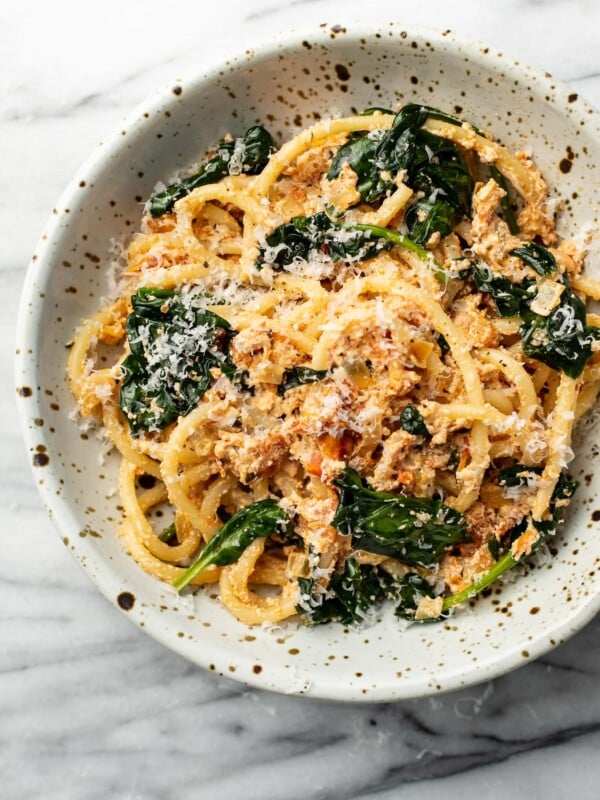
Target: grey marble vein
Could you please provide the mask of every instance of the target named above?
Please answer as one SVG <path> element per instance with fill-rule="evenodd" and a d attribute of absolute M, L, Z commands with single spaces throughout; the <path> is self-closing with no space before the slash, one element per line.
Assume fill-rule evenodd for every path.
<path fill-rule="evenodd" d="M 0 316 L 0 514 L 0 797 L 4 800 L 196 800 L 199 796 L 219 800 L 428 800 L 462 797 L 596 800 L 600 781 L 600 619 L 596 619 L 570 641 L 520 670 L 464 691 L 394 704 L 353 706 L 277 695 L 249 689 L 198 669 L 145 636 L 100 595 L 57 537 L 37 495 L 17 426 L 13 381 L 14 330 L 17 301 L 25 269 L 47 217 L 68 179 L 100 139 L 119 125 L 125 112 L 154 90 L 233 49 L 292 26 L 400 16 L 398 3 L 325 0 L 223 0 L 214 6 L 182 0 L 172 8 L 157 0 L 136 4 L 107 0 L 99 7 L 59 0 L 52 4 L 34 2 L 0 7 L 0 49 L 5 67 L 0 75 L 0 149 L 2 160 L 0 264 L 4 311 Z M 406 28 L 422 24 L 464 32 L 563 78 L 590 101 L 600 103 L 600 4 L 593 1 L 508 0 L 504 4 L 432 1 L 400 6 Z"/>

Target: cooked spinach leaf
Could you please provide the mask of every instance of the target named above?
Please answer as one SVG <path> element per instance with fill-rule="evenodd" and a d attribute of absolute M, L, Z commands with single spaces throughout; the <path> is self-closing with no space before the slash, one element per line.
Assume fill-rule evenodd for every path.
<path fill-rule="evenodd" d="M 559 524 L 563 521 L 565 512 L 579 485 L 577 481 L 570 480 L 564 471 L 560 476 L 553 492 L 549 509 L 550 515 L 547 519 L 533 523 L 541 535 L 540 540 L 535 546 L 536 549 L 550 537 L 556 534 Z"/>
<path fill-rule="evenodd" d="M 386 147 L 390 138 L 389 133 L 380 130 L 376 130 L 363 135 L 357 135 L 351 136 L 346 144 L 342 145 L 334 157 L 326 176 L 329 180 L 333 180 L 339 176 L 345 163 L 348 163 L 357 176 L 356 188 L 364 202 L 373 203 L 380 199 L 385 193 L 392 190 L 394 186 L 393 180 L 402 162 L 399 158 L 394 159 L 393 164 L 389 158 L 378 161 L 378 150 L 382 147 Z M 403 131 L 398 127 L 394 133 L 399 140 Z M 409 147 L 406 136 L 400 142 L 405 148 Z M 392 172 L 388 167 L 397 168 Z M 379 168 L 375 167 L 375 163 L 380 164 Z"/>
<path fill-rule="evenodd" d="M 336 621 L 344 625 L 355 625 L 365 621 L 370 610 L 385 599 L 397 599 L 397 584 L 389 574 L 373 566 L 359 564 L 355 558 L 349 558 L 345 561 L 343 569 L 333 574 L 326 589 L 317 585 L 313 578 L 302 578 L 298 579 L 301 601 L 296 610 L 304 614 L 308 623 L 315 624 Z"/>
<path fill-rule="evenodd" d="M 369 612 L 385 600 L 396 602 L 395 615 L 400 618 L 414 620 L 415 612 L 422 597 L 435 597 L 432 585 L 417 573 L 409 572 L 398 580 L 379 567 L 359 563 L 352 557 L 346 560 L 343 569 L 334 573 L 327 587 L 321 586 L 312 577 L 298 579 L 301 600 L 297 609 L 311 625 L 335 621 L 345 625 L 355 625 L 360 624 L 369 618 Z"/>
<path fill-rule="evenodd" d="M 362 134 L 356 134 L 337 151 L 326 177 L 331 180 L 338 177 L 346 162 L 358 176 L 357 188 L 364 202 L 373 203 L 394 186 L 393 180 L 398 171 L 402 169 L 410 170 L 415 160 L 422 160 L 422 153 L 420 159 L 416 158 L 417 136 L 419 130 L 428 118 L 435 118 L 460 126 L 464 122 L 458 118 L 431 107 L 418 104 L 407 104 L 397 113 L 392 125 L 387 131 L 377 130 Z M 371 114 L 382 109 L 368 109 L 364 114 Z M 422 131 L 421 133 L 436 139 L 442 139 Z"/>
<path fill-rule="evenodd" d="M 353 548 L 392 557 L 410 565 L 432 567 L 441 560 L 448 547 L 467 540 L 465 519 L 462 514 L 438 500 L 405 496 L 391 493 L 377 492 L 352 469 L 347 467 L 333 483 L 341 490 L 337 510 L 331 524 L 343 534 L 351 535 Z"/>
<path fill-rule="evenodd" d="M 415 152 L 406 182 L 415 192 L 422 192 L 424 196 L 408 207 L 405 219 L 410 238 L 418 244 L 425 245 L 436 231 L 443 237 L 448 235 L 462 218 L 470 215 L 474 183 L 462 153 L 455 143 L 422 130 L 417 132 Z"/>
<path fill-rule="evenodd" d="M 363 261 L 373 257 L 382 250 L 390 249 L 395 242 L 374 232 L 373 226 L 361 225 L 344 225 L 331 219 L 324 211 L 311 216 L 298 216 L 276 228 L 266 239 L 267 247 L 260 250 L 256 265 L 259 270 L 266 262 L 275 269 L 285 268 L 297 261 L 306 261 L 327 259 L 334 262 L 347 261 Z"/>
<path fill-rule="evenodd" d="M 266 239 L 266 246 L 260 250 L 256 265 L 258 270 L 267 263 L 274 269 L 286 268 L 297 260 L 307 260 L 328 258 L 332 261 L 363 261 L 375 256 L 379 252 L 398 246 L 408 250 L 416 255 L 427 264 L 438 279 L 445 283 L 457 276 L 445 270 L 433 257 L 430 253 L 399 232 L 378 226 L 360 223 L 346 224 L 334 220 L 322 211 L 312 216 L 294 218 L 275 229 Z"/>
<path fill-rule="evenodd" d="M 519 257 L 523 261 L 535 270 L 539 275 L 549 275 L 555 273 L 557 269 L 557 264 L 554 255 L 546 248 L 534 242 L 528 242 L 512 250 L 509 254 Z"/>
<path fill-rule="evenodd" d="M 427 438 L 431 437 L 424 420 L 418 409 L 414 406 L 408 405 L 403 410 L 400 416 L 400 426 L 407 432 L 413 435 Z"/>
<path fill-rule="evenodd" d="M 210 370 L 217 367 L 226 375 L 235 376 L 235 367 L 228 357 L 228 344 L 235 333 L 227 321 L 211 312 L 194 306 L 193 301 L 169 290 L 143 287 L 132 296 L 133 311 L 126 320 L 126 332 L 131 353 L 121 363 L 121 381 L 119 404 L 135 436 L 140 432 L 161 430 L 180 416 L 187 415 L 196 405 L 213 381 Z"/>
<path fill-rule="evenodd" d="M 193 579 L 209 566 L 222 567 L 236 562 L 250 544 L 259 538 L 275 535 L 285 540 L 292 535 L 291 524 L 286 512 L 272 498 L 255 502 L 239 511 L 230 518 L 205 546 L 194 564 L 172 583 L 179 592 L 186 587 Z"/>
<path fill-rule="evenodd" d="M 456 224 L 460 221 L 461 217 L 454 207 L 440 198 L 433 201 L 427 198 L 422 198 L 413 203 L 408 207 L 405 217 L 406 224 L 412 240 L 421 245 L 425 245 L 434 233 L 439 233 L 442 238 L 450 234 Z"/>
<path fill-rule="evenodd" d="M 373 204 L 394 188 L 394 181 L 398 171 L 405 171 L 404 183 L 416 192 L 422 192 L 424 196 L 408 207 L 406 218 L 410 238 L 419 245 L 426 244 L 433 233 L 438 232 L 443 236 L 449 234 L 462 217 L 469 214 L 474 183 L 460 148 L 453 142 L 421 129 L 427 118 L 441 119 L 455 125 L 462 125 L 462 120 L 427 106 L 409 103 L 398 112 L 390 129 L 386 131 L 378 130 L 354 136 L 337 151 L 326 177 L 331 180 L 338 177 L 346 162 L 357 175 L 357 189 L 363 201 Z"/>
<path fill-rule="evenodd" d="M 492 295 L 500 316 L 508 317 L 520 316 L 523 321 L 519 330 L 525 355 L 538 360 L 554 369 L 561 371 L 573 378 L 578 378 L 592 354 L 594 341 L 600 340 L 600 328 L 587 325 L 585 305 L 568 285 L 566 275 L 560 278 L 566 284 L 557 306 L 546 316 L 531 311 L 531 304 L 537 293 L 536 281 L 527 279 L 517 285 L 504 276 L 495 276 L 487 266 L 480 264 L 472 264 L 472 277 L 478 289 Z M 550 261 L 542 258 L 538 263 L 538 272 L 543 264 L 549 265 Z"/>
<path fill-rule="evenodd" d="M 411 189 L 422 192 L 435 203 L 435 196 L 439 196 L 464 215 L 470 214 L 471 198 L 474 184 L 461 151 L 454 142 L 422 130 L 418 132 L 415 150 L 409 178 Z"/>
<path fill-rule="evenodd" d="M 527 356 L 538 360 L 554 369 L 559 370 L 574 379 L 580 376 L 587 362 L 593 354 L 592 344 L 600 338 L 600 328 L 587 325 L 585 305 L 569 287 L 565 286 L 558 306 L 554 308 L 548 316 L 543 316 L 527 310 L 522 314 L 524 321 L 520 329 L 523 351 Z"/>
<path fill-rule="evenodd" d="M 151 198 L 149 208 L 151 215 L 157 217 L 171 211 L 176 201 L 187 195 L 200 186 L 216 183 L 228 175 L 245 173 L 256 174 L 262 170 L 276 148 L 270 133 L 262 125 L 256 125 L 249 128 L 243 137 L 234 138 L 230 141 L 222 140 L 217 144 L 217 154 L 209 160 L 195 174 L 174 183 Z"/>
<path fill-rule="evenodd" d="M 395 616 L 409 620 L 413 620 L 420 601 L 425 597 L 432 598 L 435 596 L 433 588 L 429 582 L 417 573 L 409 572 L 400 579 L 397 583 L 397 597 L 400 601 L 395 610 Z"/>
<path fill-rule="evenodd" d="M 317 370 L 303 366 L 297 366 L 284 371 L 281 384 L 278 387 L 278 394 L 282 396 L 289 390 L 305 384 L 321 381 L 327 374 L 328 370 Z"/>
<path fill-rule="evenodd" d="M 499 314 L 503 317 L 521 316 L 524 309 L 528 308 L 528 304 L 535 297 L 536 286 L 534 281 L 524 281 L 520 284 L 513 283 L 508 277 L 494 275 L 487 265 L 475 263 L 471 266 L 473 280 L 479 290 L 490 294 L 496 305 Z"/>
<path fill-rule="evenodd" d="M 444 611 L 462 604 L 478 594 L 518 563 L 526 560 L 528 556 L 524 556 L 520 559 L 514 559 L 509 549 L 501 556 L 501 546 L 497 541 L 495 545 L 487 544 L 490 551 L 496 562 L 485 574 L 465 589 L 444 599 L 443 606 Z M 556 533 L 558 526 L 563 520 L 565 509 L 573 496 L 578 486 L 577 482 L 569 480 L 564 471 L 559 478 L 553 493 L 549 508 L 549 515 L 547 519 L 540 521 L 532 521 L 532 525 L 536 528 L 540 535 L 532 548 L 533 553 L 552 536 Z M 527 528 L 528 519 L 524 518 L 507 536 L 509 544 L 516 540 Z"/>
<path fill-rule="evenodd" d="M 503 468 L 498 471 L 497 480 L 500 486 L 509 488 L 526 487 L 530 485 L 535 478 L 541 474 L 541 469 L 520 464 L 515 464 L 511 466 Z"/>

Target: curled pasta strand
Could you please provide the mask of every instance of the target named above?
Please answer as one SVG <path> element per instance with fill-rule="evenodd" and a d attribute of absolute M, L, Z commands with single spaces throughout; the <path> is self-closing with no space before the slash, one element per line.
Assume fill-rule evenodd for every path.
<path fill-rule="evenodd" d="M 531 377 L 517 359 L 508 353 L 490 349 L 482 349 L 477 352 L 477 357 L 485 363 L 493 364 L 500 369 L 510 382 L 516 387 L 520 403 L 520 415 L 527 421 L 532 418 L 539 403 L 538 397 Z"/>
<path fill-rule="evenodd" d="M 219 584 L 221 600 L 228 610 L 242 622 L 249 625 L 261 624 L 265 622 L 276 623 L 296 613 L 296 606 L 299 599 L 297 582 L 291 577 L 284 583 L 279 594 L 275 596 L 263 596 L 250 589 L 250 582 L 260 556 L 264 553 L 265 539 L 257 539 L 247 547 L 237 562 L 223 568 Z"/>
<path fill-rule="evenodd" d="M 120 494 L 127 518 L 137 539 L 152 555 L 161 560 L 170 563 L 175 563 L 190 557 L 197 551 L 200 540 L 200 533 L 190 526 L 181 526 L 177 532 L 182 539 L 178 545 L 170 546 L 159 539 L 145 514 L 137 495 L 135 485 L 135 479 L 137 472 L 135 465 L 123 459 L 121 464 L 119 482 Z M 162 486 L 159 496 L 162 500 L 166 499 L 166 492 Z"/>
<path fill-rule="evenodd" d="M 135 465 L 139 471 L 157 478 L 161 478 L 160 464 L 156 461 L 136 449 L 121 412 L 113 402 L 104 406 L 103 413 L 103 419 L 104 425 L 110 439 L 125 459 Z"/>

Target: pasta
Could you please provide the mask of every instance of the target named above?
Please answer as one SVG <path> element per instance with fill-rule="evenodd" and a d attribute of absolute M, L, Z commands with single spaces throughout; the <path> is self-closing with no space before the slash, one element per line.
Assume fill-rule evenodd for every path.
<path fill-rule="evenodd" d="M 439 618 L 481 591 L 553 536 L 576 486 L 566 475 L 573 425 L 593 406 L 600 388 L 599 328 L 584 299 L 600 297 L 600 284 L 582 274 L 584 251 L 557 236 L 543 176 L 525 154 L 511 153 L 473 125 L 432 108 L 411 104 L 394 113 L 376 109 L 357 116 L 317 122 L 278 149 L 263 126 L 253 126 L 241 138 L 226 137 L 197 172 L 154 195 L 130 244 L 117 298 L 80 326 L 70 350 L 67 373 L 82 416 L 96 416 L 122 458 L 119 485 L 124 517 L 119 532 L 126 548 L 143 570 L 181 590 L 191 584 L 218 584 L 221 601 L 244 624 L 276 623 L 300 613 L 306 622 L 362 623 L 382 600 L 393 600 L 397 616 L 411 620 Z"/>

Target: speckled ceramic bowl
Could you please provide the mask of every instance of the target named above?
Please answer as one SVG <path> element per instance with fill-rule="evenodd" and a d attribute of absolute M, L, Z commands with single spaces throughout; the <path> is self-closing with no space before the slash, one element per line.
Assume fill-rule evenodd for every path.
<path fill-rule="evenodd" d="M 597 431 L 589 424 L 573 469 L 582 484 L 563 534 L 553 543 L 555 557 L 439 624 L 416 625 L 403 632 L 388 612 L 369 630 L 347 632 L 335 625 L 307 629 L 295 626 L 272 630 L 245 628 L 206 592 L 195 599 L 178 597 L 171 589 L 146 575 L 122 550 L 113 532 L 118 518 L 116 487 L 117 457 L 102 463 L 100 442 L 93 434 L 83 435 L 70 414 L 74 407 L 65 379 L 65 346 L 80 321 L 96 309 L 107 290 L 107 254 L 111 237 L 124 237 L 138 229 L 142 198 L 147 198 L 156 182 L 198 159 L 219 136 L 263 120 L 281 141 L 319 117 L 342 114 L 368 106 L 419 100 L 459 114 L 488 129 L 511 148 L 530 150 L 549 182 L 565 200 L 562 230 L 572 234 L 597 216 L 600 183 L 589 179 L 600 163 L 599 116 L 551 78 L 451 33 L 406 31 L 394 24 L 382 28 L 340 27 L 293 33 L 236 57 L 163 92 L 130 118 L 122 130 L 95 153 L 69 186 L 52 215 L 27 276 L 20 316 L 17 382 L 25 436 L 36 481 L 62 539 L 103 593 L 136 623 L 167 646 L 203 666 L 243 682 L 276 691 L 347 700 L 386 701 L 438 692 L 478 682 L 523 664 L 566 639 L 598 610 L 600 539 L 597 532 L 599 479 L 592 477 L 598 457 Z"/>

